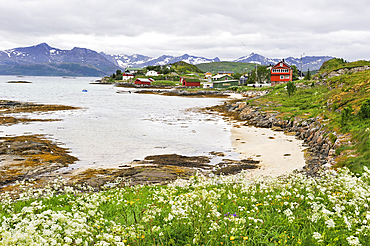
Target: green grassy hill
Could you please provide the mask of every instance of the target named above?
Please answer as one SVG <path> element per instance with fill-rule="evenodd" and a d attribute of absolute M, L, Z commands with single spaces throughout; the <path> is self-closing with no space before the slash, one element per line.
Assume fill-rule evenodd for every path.
<path fill-rule="evenodd" d="M 187 63 L 183 61 L 180 61 L 172 64 L 170 64 L 175 71 L 175 72 L 179 74 L 194 73 L 204 73 L 201 69 L 194 65 L 190 64 Z"/>
<path fill-rule="evenodd" d="M 323 75 L 325 73 L 329 73 L 333 71 L 336 71 L 341 69 L 345 69 L 345 68 L 349 69 L 357 67 L 370 66 L 370 61 L 366 61 L 362 60 L 354 62 L 347 62 L 341 58 L 335 58 L 328 61 L 324 62 L 320 69 L 318 74 L 319 74 Z"/>
<path fill-rule="evenodd" d="M 197 67 L 205 72 L 210 72 L 214 74 L 218 72 L 219 71 L 232 71 L 235 73 L 244 73 L 252 71 L 255 67 L 255 64 L 251 63 L 231 62 L 214 62 L 212 63 L 204 63 L 196 65 Z"/>

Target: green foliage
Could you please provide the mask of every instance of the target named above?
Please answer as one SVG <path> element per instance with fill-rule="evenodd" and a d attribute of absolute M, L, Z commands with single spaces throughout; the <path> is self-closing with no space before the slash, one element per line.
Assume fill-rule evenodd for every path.
<path fill-rule="evenodd" d="M 370 99 L 366 99 L 366 101 L 362 103 L 360 110 L 359 109 L 358 115 L 362 118 L 370 118 Z"/>
<path fill-rule="evenodd" d="M 334 70 L 340 67 L 341 67 L 347 63 L 342 59 L 344 58 L 334 58 L 332 59 L 327 61 L 323 63 L 320 69 L 320 73 L 322 71 L 327 71 Z"/>
<path fill-rule="evenodd" d="M 330 141 L 331 141 L 332 144 L 334 144 L 337 139 L 337 136 L 332 133 L 329 133 L 329 137 L 328 135 Z"/>
<path fill-rule="evenodd" d="M 173 63 L 168 65 L 171 66 L 171 69 L 179 74 L 194 73 L 204 73 L 203 71 L 196 66 L 191 64 L 189 64 L 183 61 L 179 61 L 180 62 Z"/>
<path fill-rule="evenodd" d="M 238 91 L 239 87 L 240 86 L 232 86 L 227 89 L 233 91 Z"/>
<path fill-rule="evenodd" d="M 179 85 L 179 81 L 162 80 L 161 80 L 154 80 L 156 81 L 152 82 L 152 85 L 159 85 L 174 86 Z"/>
<path fill-rule="evenodd" d="M 295 81 L 299 79 L 300 75 L 296 66 L 294 65 L 291 66 L 291 67 L 293 71 L 292 74 L 292 80 Z"/>
<path fill-rule="evenodd" d="M 254 69 L 255 68 L 255 64 L 251 63 L 235 62 L 213 62 L 211 63 L 204 63 L 196 65 L 197 67 L 203 71 L 207 71 L 212 73 L 213 74 L 217 74 L 217 72 L 222 71 L 233 71 L 235 75 L 236 73 L 243 74 L 248 73 Z"/>
<path fill-rule="evenodd" d="M 243 74 L 241 73 L 234 73 L 232 76 L 234 79 L 239 80 L 240 78 Z"/>
<path fill-rule="evenodd" d="M 311 74 L 309 68 L 304 78 L 306 80 L 311 80 Z"/>
<path fill-rule="evenodd" d="M 294 82 L 290 81 L 289 81 L 286 86 L 287 86 L 287 92 L 289 97 L 295 93 L 297 89 L 297 88 Z"/>
<path fill-rule="evenodd" d="M 111 79 L 116 80 L 122 80 L 123 78 L 123 76 L 121 70 L 117 70 L 115 75 L 115 73 L 114 72 L 111 76 Z"/>
<path fill-rule="evenodd" d="M 344 107 L 341 111 L 340 118 L 341 118 L 340 122 L 342 127 L 346 126 L 348 122 L 350 119 L 351 115 L 353 111 L 352 107 L 348 106 L 346 107 Z"/>
<path fill-rule="evenodd" d="M 248 78 L 248 83 L 250 84 L 259 83 L 270 82 L 271 80 L 271 71 L 266 67 L 268 66 L 258 66 L 257 68 L 257 72 L 256 74 L 256 69 L 253 69 L 250 74 Z"/>

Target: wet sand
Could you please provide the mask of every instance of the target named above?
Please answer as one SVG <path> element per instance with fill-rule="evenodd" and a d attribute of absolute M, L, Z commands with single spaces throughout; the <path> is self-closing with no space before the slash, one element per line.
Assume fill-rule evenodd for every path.
<path fill-rule="evenodd" d="M 232 137 L 232 145 L 235 151 L 241 153 L 240 159 L 245 159 L 250 158 L 260 161 L 261 168 L 257 169 L 250 169 L 249 172 L 251 177 L 264 176 L 278 176 L 296 169 L 302 169 L 305 163 L 303 150 L 306 148 L 302 146 L 303 142 L 302 140 L 297 140 L 294 136 L 290 136 L 280 132 L 265 128 L 258 128 L 251 126 L 244 126 L 240 123 L 234 123 L 234 126 L 231 131 Z"/>

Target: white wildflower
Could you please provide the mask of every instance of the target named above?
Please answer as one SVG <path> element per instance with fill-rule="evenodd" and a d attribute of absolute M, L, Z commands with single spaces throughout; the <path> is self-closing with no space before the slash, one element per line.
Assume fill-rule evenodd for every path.
<path fill-rule="evenodd" d="M 335 226 L 335 224 L 333 220 L 331 219 L 330 219 L 326 221 L 325 220 L 325 224 L 327 224 L 327 227 L 330 228 L 334 228 Z"/>
<path fill-rule="evenodd" d="M 349 245 L 359 245 L 357 246 L 361 245 L 359 240 L 358 238 L 354 236 L 351 236 L 346 238 L 348 242 Z"/>
<path fill-rule="evenodd" d="M 316 232 L 313 233 L 313 238 L 315 238 L 318 242 L 322 242 L 322 235 L 320 233 Z"/>

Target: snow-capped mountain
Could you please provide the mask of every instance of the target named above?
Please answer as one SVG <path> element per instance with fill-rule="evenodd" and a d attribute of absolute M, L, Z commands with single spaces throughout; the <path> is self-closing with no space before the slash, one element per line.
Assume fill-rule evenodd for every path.
<path fill-rule="evenodd" d="M 29 47 L 16 48 L 3 51 L 0 51 L 0 74 L 15 74 L 24 73 L 20 75 L 64 75 L 84 76 L 109 75 L 119 69 L 123 70 L 128 67 L 141 67 L 161 65 L 165 65 L 181 61 L 195 65 L 205 63 L 219 62 L 221 60 L 217 57 L 212 59 L 185 54 L 181 56 L 174 56 L 164 55 L 157 57 L 151 57 L 137 54 L 131 55 L 112 55 L 98 52 L 89 49 L 76 47 L 70 50 L 64 50 L 51 47 L 47 43 L 42 43 L 37 45 Z M 302 58 L 303 71 L 319 69 L 324 62 L 332 58 L 328 56 L 307 56 Z M 275 64 L 282 59 L 275 59 L 267 58 L 259 54 L 251 53 L 250 55 L 238 58 L 233 62 L 238 62 L 255 63 L 264 65 Z M 297 66 L 300 70 L 301 58 L 288 57 L 284 59 L 288 64 Z"/>
<path fill-rule="evenodd" d="M 307 71 L 308 69 L 313 70 L 318 70 L 324 62 L 333 58 L 334 57 L 326 56 L 306 56 L 302 57 L 302 64 L 301 62 L 301 58 L 287 57 L 289 58 L 278 58 L 270 59 L 272 58 L 267 58 L 261 55 L 253 53 L 249 54 L 251 55 L 241 57 L 233 61 L 234 62 L 256 63 L 262 65 L 274 65 L 283 59 L 290 65 L 295 65 L 300 71 L 301 69 L 301 64 L 302 66 L 302 71 Z"/>
<path fill-rule="evenodd" d="M 165 65 L 173 63 L 180 61 L 183 61 L 190 64 L 196 65 L 202 63 L 217 62 L 221 60 L 217 57 L 213 59 L 208 59 L 208 58 L 192 56 L 187 54 L 180 56 L 174 56 L 164 55 L 157 57 L 150 57 L 142 55 L 136 54 L 130 56 L 122 54 L 123 55 L 111 55 L 103 53 L 99 53 L 101 54 L 114 63 L 114 64 L 123 68 L 130 67 L 143 67 L 150 66 Z"/>
<path fill-rule="evenodd" d="M 87 69 L 94 69 L 102 74 L 109 74 L 115 71 L 120 68 L 95 51 L 89 49 L 76 47 L 70 50 L 63 50 L 51 47 L 47 43 L 42 43 L 35 46 L 11 49 L 3 51 L 0 51 L 0 65 L 17 66 L 22 65 L 26 65 L 60 63 L 66 64 L 68 63 L 79 64 Z"/>

